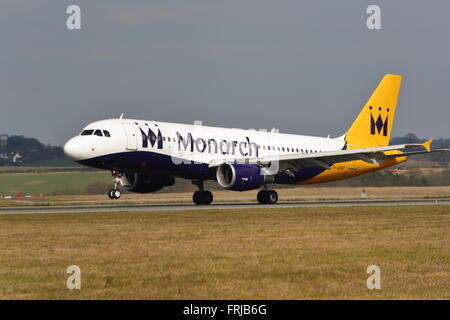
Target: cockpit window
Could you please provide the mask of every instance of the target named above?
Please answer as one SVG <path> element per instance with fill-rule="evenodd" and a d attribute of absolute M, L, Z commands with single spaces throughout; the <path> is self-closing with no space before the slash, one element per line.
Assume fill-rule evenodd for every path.
<path fill-rule="evenodd" d="M 86 130 L 82 131 L 81 135 L 84 136 L 93 135 L 91 134 L 95 131 L 93 130 Z"/>
<path fill-rule="evenodd" d="M 88 130 L 83 130 L 81 133 L 82 136 L 96 135 L 97 136 L 103 137 L 103 136 L 107 137 L 111 137 L 110 132 L 106 130 L 95 129 L 90 129 Z"/>

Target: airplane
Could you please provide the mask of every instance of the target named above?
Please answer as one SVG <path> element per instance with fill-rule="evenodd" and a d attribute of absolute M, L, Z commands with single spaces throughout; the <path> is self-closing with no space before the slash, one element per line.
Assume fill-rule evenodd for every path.
<path fill-rule="evenodd" d="M 197 205 L 210 205 L 213 200 L 213 194 L 204 188 L 204 180 L 214 180 L 224 189 L 238 191 L 258 189 L 257 200 L 260 204 L 275 204 L 278 200 L 278 193 L 267 186 L 275 184 L 293 184 L 302 185 L 339 180 L 383 169 L 404 162 L 411 155 L 449 150 L 443 149 L 430 150 L 431 140 L 421 144 L 406 144 L 389 146 L 390 139 L 402 77 L 398 75 L 386 74 L 345 134 L 337 138 L 318 137 L 279 133 L 274 128 L 271 132 L 206 126 L 141 120 L 119 118 L 99 121 L 88 124 L 79 135 L 72 138 L 65 144 L 64 151 L 67 156 L 82 165 L 111 171 L 115 186 L 107 192 L 110 199 L 118 199 L 122 195 L 118 185 L 131 192 L 147 194 L 175 184 L 175 177 L 191 180 L 199 189 L 193 193 L 193 202 Z"/>

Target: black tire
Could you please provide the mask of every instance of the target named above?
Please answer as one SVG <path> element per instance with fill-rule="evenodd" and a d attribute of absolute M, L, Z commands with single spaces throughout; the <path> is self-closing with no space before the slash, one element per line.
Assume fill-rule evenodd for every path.
<path fill-rule="evenodd" d="M 267 204 L 273 204 L 277 203 L 278 199 L 278 195 L 276 191 L 274 190 L 268 190 L 266 193 L 265 199 Z"/>
<path fill-rule="evenodd" d="M 265 203 L 266 190 L 260 190 L 257 195 L 257 200 L 259 204 L 265 204 L 266 202 Z"/>
<path fill-rule="evenodd" d="M 115 199 L 119 199 L 121 196 L 121 191 L 117 189 L 115 190 L 114 191 L 114 197 Z"/>
<path fill-rule="evenodd" d="M 108 192 L 108 197 L 111 199 L 115 199 L 114 194 L 115 189 L 114 191 L 114 189 L 110 189 Z"/>
<path fill-rule="evenodd" d="M 193 197 L 193 201 L 196 205 L 200 205 L 203 204 L 203 192 L 199 191 L 195 191 L 197 192 L 194 192 Z"/>
<path fill-rule="evenodd" d="M 213 201 L 213 194 L 209 191 L 204 191 L 203 194 L 203 204 L 208 205 L 212 203 Z"/>

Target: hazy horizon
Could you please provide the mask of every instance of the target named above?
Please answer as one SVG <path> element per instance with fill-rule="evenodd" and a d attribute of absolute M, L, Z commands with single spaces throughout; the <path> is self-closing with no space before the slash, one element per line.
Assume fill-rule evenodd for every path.
<path fill-rule="evenodd" d="M 0 3 L 0 39 L 3 44 L 1 52 L 0 94 L 1 100 L 0 134 L 17 134 L 36 138 L 45 143 L 59 145 L 80 132 L 85 125 L 96 120 L 119 117 L 122 112 L 128 118 L 187 123 L 202 120 L 204 125 L 227 127 L 265 129 L 277 128 L 283 133 L 323 136 L 340 136 L 346 131 L 385 73 L 402 74 L 403 80 L 392 137 L 413 133 L 422 138 L 449 138 L 450 64 L 449 21 L 450 1 L 357 1 L 335 2 L 323 1 L 261 0 L 214 2 L 202 0 L 180 1 L 94 1 L 80 0 L 75 3 L 82 8 L 82 29 L 70 31 L 66 29 L 66 9 L 73 1 L 38 0 L 34 1 L 6 0 Z M 381 8 L 382 30 L 367 30 L 366 25 L 368 4 L 378 4 Z"/>

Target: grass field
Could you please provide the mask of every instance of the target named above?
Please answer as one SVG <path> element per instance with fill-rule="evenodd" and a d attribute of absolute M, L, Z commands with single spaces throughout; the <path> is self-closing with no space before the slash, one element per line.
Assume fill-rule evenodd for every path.
<path fill-rule="evenodd" d="M 0 173 L 6 173 L 13 172 L 15 173 L 35 171 L 61 171 L 65 169 L 80 169 L 80 167 L 74 166 L 70 167 L 50 166 L 47 167 L 43 166 L 0 166 Z"/>
<path fill-rule="evenodd" d="M 30 298 L 95 299 L 102 298 L 137 299 L 259 299 L 358 298 L 369 299 L 414 298 L 423 299 L 450 298 L 450 207 L 445 206 L 312 208 L 243 210 L 151 213 L 17 215 L 0 215 L 0 295 L 1 299 Z M 81 267 L 82 290 L 67 290 L 65 269 L 72 263 Z M 381 267 L 381 290 L 368 290 L 366 268 L 373 263 Z"/>
<path fill-rule="evenodd" d="M 39 195 L 40 194 L 50 194 L 57 190 L 69 189 L 82 190 L 88 185 L 92 183 L 101 181 L 106 182 L 111 182 L 112 180 L 109 172 L 105 171 L 106 172 L 89 172 L 37 173 L 25 173 L 3 174 L 0 175 L 1 182 L 0 187 L 0 195 L 13 195 L 18 193 Z"/>

